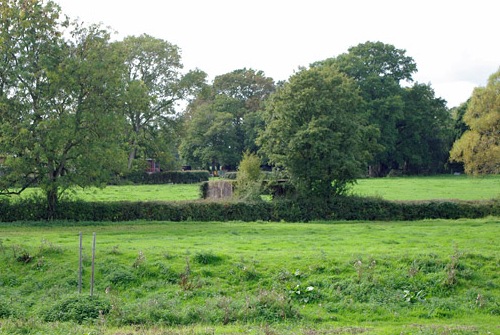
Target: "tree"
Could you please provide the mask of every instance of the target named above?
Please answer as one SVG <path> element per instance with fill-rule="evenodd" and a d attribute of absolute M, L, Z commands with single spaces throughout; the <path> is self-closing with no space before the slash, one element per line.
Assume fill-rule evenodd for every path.
<path fill-rule="evenodd" d="M 110 177 L 112 171 L 120 167 L 120 147 L 119 134 L 123 119 L 117 111 L 122 65 L 109 43 L 109 34 L 98 26 L 83 27 L 60 20 L 60 8 L 51 1 L 25 0 L 8 0 L 1 3 L 0 58 L 3 62 L 0 88 L 0 153 L 6 156 L 3 173 L 0 179 L 0 187 L 3 194 L 19 193 L 33 183 L 39 185 L 46 195 L 49 219 L 54 215 L 59 197 L 67 188 L 77 185 L 81 186 L 100 185 Z M 63 29 L 71 27 L 70 37 L 64 38 Z"/>
<path fill-rule="evenodd" d="M 138 155 L 162 158 L 166 162 L 174 158 L 169 154 L 176 143 L 176 137 L 167 138 L 163 135 L 171 133 L 178 103 L 195 94 L 205 81 L 206 73 L 195 69 L 183 75 L 181 71 L 183 67 L 179 48 L 168 42 L 145 34 L 138 37 L 130 36 L 117 43 L 125 60 L 127 71 L 125 79 L 126 92 L 124 96 L 124 109 L 129 125 L 127 133 L 129 145 L 128 168 L 131 169 L 134 161 Z"/>
<path fill-rule="evenodd" d="M 302 70 L 293 76 L 272 96 L 266 109 L 266 126 L 258 140 L 261 146 L 261 150 L 275 166 L 286 170 L 300 195 L 307 198 L 326 198 L 344 193 L 349 185 L 359 176 L 376 146 L 375 142 L 376 130 L 367 125 L 367 116 L 363 110 L 363 102 L 355 82 L 329 65 L 322 65 Z"/>
<path fill-rule="evenodd" d="M 264 102 L 274 90 L 274 81 L 262 72 L 250 69 L 239 69 L 215 78 L 213 84 L 198 94 L 196 98 L 189 106 L 188 111 L 185 115 L 185 132 L 180 149 L 183 159 L 192 164 L 202 167 L 211 166 L 214 170 L 219 166 L 226 166 L 234 169 L 241 160 L 243 152 L 247 151 L 256 152 L 257 148 L 255 142 L 258 130 L 264 126 L 260 113 Z"/>
<path fill-rule="evenodd" d="M 474 90 L 463 119 L 469 128 L 454 144 L 450 154 L 450 160 L 464 163 L 465 172 L 469 174 L 496 174 L 500 173 L 500 69 L 490 76 L 486 87 L 479 87 Z"/>
<path fill-rule="evenodd" d="M 239 164 L 238 169 L 235 192 L 237 196 L 243 199 L 254 200 L 261 200 L 262 186 L 262 181 L 261 160 L 256 153 L 252 153 L 248 151 L 243 154 L 243 158 Z"/>
<path fill-rule="evenodd" d="M 403 117 L 397 122 L 396 127 L 398 131 L 398 139 L 395 146 L 394 159 L 401 171 L 405 174 L 432 173 L 443 172 L 449 156 L 449 150 L 451 146 L 453 134 L 453 121 L 451 115 L 447 109 L 445 100 L 435 97 L 433 89 L 428 85 L 416 83 L 411 87 L 405 89 L 403 93 L 404 109 Z"/>
<path fill-rule="evenodd" d="M 340 71 L 355 79 L 360 89 L 360 93 L 366 103 L 366 108 L 369 113 L 369 122 L 380 129 L 380 143 L 384 149 L 377 153 L 371 163 L 370 174 L 379 176 L 387 174 L 390 169 L 399 167 L 395 157 L 399 134 L 397 127 L 398 122 L 404 117 L 404 103 L 403 98 L 404 90 L 401 86 L 401 81 L 411 82 L 413 73 L 417 71 L 415 61 L 407 55 L 405 50 L 398 49 L 391 45 L 380 42 L 366 42 L 350 48 L 347 53 L 313 64 L 313 66 L 319 66 L 323 64 L 330 64 L 334 66 Z"/>
<path fill-rule="evenodd" d="M 239 130 L 237 125 L 234 121 L 234 115 L 243 114 L 239 111 L 244 107 L 238 100 L 222 95 L 217 97 L 209 103 L 203 103 L 198 106 L 189 113 L 190 120 L 186 122 L 185 136 L 183 136 L 180 151 L 184 159 L 191 164 L 204 168 L 210 168 L 214 171 L 218 170 L 220 166 L 236 166 L 240 159 L 243 146 L 239 136 Z"/>

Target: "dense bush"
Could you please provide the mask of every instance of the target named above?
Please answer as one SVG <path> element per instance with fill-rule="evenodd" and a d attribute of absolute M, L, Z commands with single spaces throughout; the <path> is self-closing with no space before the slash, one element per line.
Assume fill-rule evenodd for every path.
<path fill-rule="evenodd" d="M 143 220 L 170 221 L 278 221 L 301 222 L 315 220 L 413 220 L 443 218 L 449 219 L 464 218 L 477 218 L 492 215 L 500 215 L 500 205 L 499 201 L 478 202 L 394 202 L 373 198 L 351 197 L 335 197 L 326 202 L 279 200 L 268 202 L 261 201 L 253 202 L 223 201 L 163 202 L 92 202 L 76 201 L 60 202 L 54 219 L 81 221 L 120 221 Z M 42 201 L 30 200 L 25 200 L 13 203 L 6 201 L 0 201 L 0 221 L 4 222 L 19 221 L 34 221 L 46 219 L 46 206 Z"/>
<path fill-rule="evenodd" d="M 60 321 L 74 321 L 81 323 L 86 320 L 95 319 L 102 315 L 108 314 L 111 308 L 111 304 L 108 300 L 94 296 L 70 296 L 58 302 L 44 313 L 44 320 L 49 322 Z"/>
<path fill-rule="evenodd" d="M 209 176 L 210 176 L 208 171 L 169 171 L 154 173 L 149 173 L 140 171 L 142 172 L 132 172 L 124 175 L 118 178 L 114 183 L 118 184 L 123 183 L 146 184 L 184 184 L 197 183 L 209 180 Z"/>

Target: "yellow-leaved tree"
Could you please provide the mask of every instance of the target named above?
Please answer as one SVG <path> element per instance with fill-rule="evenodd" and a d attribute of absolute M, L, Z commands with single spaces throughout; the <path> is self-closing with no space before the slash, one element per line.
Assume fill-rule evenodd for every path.
<path fill-rule="evenodd" d="M 466 131 L 454 144 L 450 153 L 450 161 L 463 162 L 466 174 L 496 174 L 500 173 L 500 69 L 490 76 L 486 87 L 479 87 L 474 90 L 471 99 L 464 117 L 464 122 L 469 126 L 470 130 Z"/>

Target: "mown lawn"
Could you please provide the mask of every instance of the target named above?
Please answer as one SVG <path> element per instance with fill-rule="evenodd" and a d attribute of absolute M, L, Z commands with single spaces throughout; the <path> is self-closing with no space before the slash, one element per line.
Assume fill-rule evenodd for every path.
<path fill-rule="evenodd" d="M 73 223 L 65 222 L 0 224 L 0 320 L 0 334 L 341 334 L 498 334 L 500 311 L 500 256 L 498 244 L 500 233 L 500 217 L 474 220 L 440 220 L 409 222 L 321 222 L 304 224 L 251 222 L 205 223 L 140 222 L 124 223 Z M 93 231 L 97 236 L 95 296 L 111 307 L 95 319 L 72 322 L 44 322 L 75 311 L 62 304 L 77 300 L 78 232 L 83 232 L 84 276 L 83 296 L 88 296 L 91 264 L 91 240 Z"/>

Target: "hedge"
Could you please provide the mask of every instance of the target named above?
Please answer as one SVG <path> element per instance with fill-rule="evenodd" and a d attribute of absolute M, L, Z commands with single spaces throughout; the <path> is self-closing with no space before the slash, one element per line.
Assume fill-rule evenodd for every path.
<path fill-rule="evenodd" d="M 272 221 L 305 222 L 315 220 L 403 220 L 477 218 L 493 215 L 500 216 L 500 201 L 480 202 L 391 202 L 378 199 L 355 197 L 337 197 L 328 202 L 301 202 L 286 200 L 267 202 L 207 201 L 173 202 L 98 202 L 66 201 L 60 203 L 54 219 L 78 221 L 123 221 L 140 220 L 163 221 Z M 11 203 L 5 200 L 0 202 L 0 222 L 25 221 L 38 221 L 46 219 L 46 207 L 41 201 L 31 200 L 25 200 Z"/>
<path fill-rule="evenodd" d="M 131 172 L 117 178 L 114 183 L 119 184 L 123 183 L 146 184 L 186 184 L 203 182 L 209 180 L 210 175 L 208 171 L 166 171 L 162 172 L 153 173 L 141 172 Z"/>

